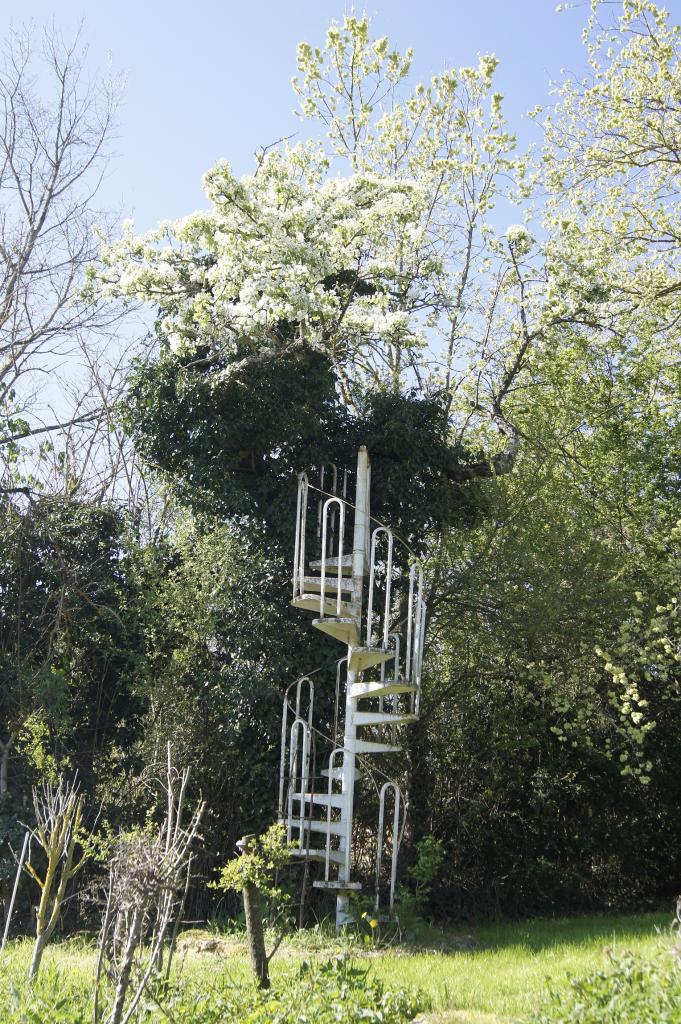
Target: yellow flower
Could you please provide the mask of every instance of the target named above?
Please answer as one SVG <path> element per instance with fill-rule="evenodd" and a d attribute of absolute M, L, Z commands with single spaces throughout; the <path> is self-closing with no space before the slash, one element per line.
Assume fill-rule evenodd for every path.
<path fill-rule="evenodd" d="M 363 912 L 361 916 L 362 919 L 366 919 L 368 916 L 368 912 Z"/>
<path fill-rule="evenodd" d="M 372 918 L 369 923 L 372 929 L 374 929 L 378 927 L 378 923 L 377 919 L 373 918 Z"/>

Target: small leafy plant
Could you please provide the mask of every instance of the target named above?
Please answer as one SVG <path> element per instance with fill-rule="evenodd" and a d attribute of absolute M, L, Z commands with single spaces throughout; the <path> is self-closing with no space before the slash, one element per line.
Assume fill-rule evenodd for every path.
<path fill-rule="evenodd" d="M 432 890 L 432 885 L 438 873 L 444 858 L 443 842 L 432 835 L 427 835 L 416 844 L 417 857 L 415 863 L 409 867 L 408 873 L 414 884 L 412 889 L 402 886 L 397 889 L 395 900 L 396 914 L 402 929 L 408 929 L 421 919 Z"/>
<path fill-rule="evenodd" d="M 289 1024 L 354 1024 L 358 1021 L 368 1024 L 408 1024 L 423 1007 L 419 996 L 405 990 L 389 990 L 366 969 L 360 968 L 344 955 L 322 963 L 304 962 L 296 972 L 267 992 L 250 987 L 225 986 L 197 996 L 192 987 L 167 1008 L 176 1024 Z"/>
<path fill-rule="evenodd" d="M 681 968 L 666 949 L 653 958 L 645 958 L 628 953 L 617 955 L 608 952 L 609 965 L 604 969 L 571 981 L 568 991 L 552 992 L 543 1008 L 530 1019 L 535 1024 L 660 1024 L 681 1024 Z"/>
<path fill-rule="evenodd" d="M 267 898 L 270 908 L 270 925 L 284 922 L 289 897 L 275 884 L 278 871 L 288 864 L 291 858 L 291 851 L 286 842 L 286 834 L 283 825 L 273 824 L 261 836 L 247 835 L 239 843 L 240 855 L 226 864 L 222 869 L 215 887 L 242 892 L 249 948 L 253 970 L 260 988 L 266 989 L 270 987 L 269 964 L 283 939 L 284 931 L 283 926 L 270 953 L 266 954 L 263 919 L 262 898 Z"/>

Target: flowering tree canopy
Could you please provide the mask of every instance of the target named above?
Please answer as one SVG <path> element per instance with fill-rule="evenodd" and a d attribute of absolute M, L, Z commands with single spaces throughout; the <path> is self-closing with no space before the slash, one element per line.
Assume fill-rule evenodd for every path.
<path fill-rule="evenodd" d="M 601 4 L 595 0 L 585 34 L 591 76 L 565 85 L 546 124 L 542 160 L 518 155 L 502 114 L 502 97 L 494 90 L 495 57 L 481 56 L 477 66 L 446 70 L 426 84 L 409 85 L 412 55 L 392 50 L 386 38 L 371 39 L 367 18 L 349 16 L 329 29 L 323 47 L 300 43 L 294 87 L 302 116 L 323 129 L 324 141 L 290 146 L 285 142 L 258 154 L 254 172 L 240 179 L 221 161 L 203 179 L 209 208 L 138 238 L 129 224 L 119 242 L 102 245 L 102 264 L 92 271 L 92 288 L 110 299 L 141 300 L 154 306 L 161 346 L 184 366 L 209 366 L 214 389 L 259 364 L 312 351 L 329 360 L 343 404 L 360 411 L 367 388 L 388 385 L 394 393 L 440 396 L 455 439 L 492 452 L 470 472 L 485 476 L 507 471 L 514 463 L 521 438 L 546 432 L 545 403 L 535 403 L 527 420 L 527 394 L 544 394 L 557 365 L 583 379 L 585 357 L 591 368 L 613 359 L 650 379 L 671 366 L 658 341 L 678 319 L 678 144 L 678 32 L 651 0 L 626 0 L 619 23 L 608 30 L 598 26 Z M 501 213 L 515 202 L 511 227 L 499 227 Z"/>
<path fill-rule="evenodd" d="M 370 39 L 367 18 L 346 17 L 342 26 L 332 25 L 322 49 L 301 43 L 298 53 L 299 78 L 293 79 L 303 117 L 320 121 L 326 130 L 326 144 L 280 145 L 259 155 L 254 173 L 237 180 L 227 163 L 221 161 L 205 175 L 204 185 L 210 208 L 137 238 L 130 223 L 118 243 L 102 246 L 102 266 L 92 273 L 93 286 L 109 298 L 140 299 L 155 306 L 161 342 L 178 355 L 196 354 L 217 364 L 225 379 L 260 361 L 305 348 L 317 349 L 331 358 L 344 401 L 355 406 L 366 382 L 387 382 L 394 388 L 417 387 L 423 394 L 444 388 L 450 405 L 464 378 L 475 381 L 476 401 L 481 408 L 480 379 L 470 368 L 495 361 L 484 340 L 490 329 L 489 312 L 507 322 L 510 311 L 497 301 L 515 285 L 507 270 L 527 252 L 516 235 L 497 239 L 489 221 L 490 210 L 522 174 L 523 163 L 513 156 L 514 141 L 503 123 L 500 94 L 493 92 L 494 57 L 482 57 L 477 67 L 449 71 L 407 91 L 405 84 L 412 56 L 391 51 L 386 39 Z"/>

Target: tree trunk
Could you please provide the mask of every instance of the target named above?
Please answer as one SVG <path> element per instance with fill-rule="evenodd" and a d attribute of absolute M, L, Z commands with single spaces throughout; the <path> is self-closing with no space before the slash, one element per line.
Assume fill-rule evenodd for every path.
<path fill-rule="evenodd" d="M 133 918 L 127 940 L 117 986 L 110 1018 L 111 1024 L 120 1024 L 124 1013 L 125 1002 L 130 980 L 135 951 L 139 941 L 142 925 L 143 916 L 141 910 L 137 909 L 133 913 Z"/>
<path fill-rule="evenodd" d="M 33 982 L 39 971 L 43 953 L 49 938 L 47 932 L 43 932 L 36 937 L 29 973 L 29 983 Z"/>
<path fill-rule="evenodd" d="M 6 742 L 0 742 L 0 798 L 7 794 L 8 788 L 8 764 L 10 752 L 14 741 L 14 734 L 11 734 Z"/>
<path fill-rule="evenodd" d="M 268 989 L 270 985 L 268 962 L 265 947 L 262 912 L 261 895 L 259 890 L 255 885 L 249 884 L 243 890 L 244 907 L 245 911 L 247 935 L 253 971 L 261 989 Z"/>

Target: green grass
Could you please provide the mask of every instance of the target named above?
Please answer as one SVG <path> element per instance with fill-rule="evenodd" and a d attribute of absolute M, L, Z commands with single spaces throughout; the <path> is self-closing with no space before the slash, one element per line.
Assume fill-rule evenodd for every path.
<path fill-rule="evenodd" d="M 533 1011 L 545 996 L 548 981 L 554 990 L 567 985 L 569 976 L 582 975 L 604 966 L 604 948 L 650 955 L 661 946 L 671 946 L 670 913 L 629 916 L 595 916 L 565 919 L 538 919 L 512 924 L 485 925 L 461 931 L 473 936 L 475 947 L 472 951 L 447 951 L 456 942 L 456 932 L 433 932 L 423 935 L 427 948 L 417 946 L 369 950 L 356 943 L 339 943 L 323 932 L 303 934 L 282 947 L 272 963 L 273 979 L 283 978 L 305 958 L 328 957 L 345 949 L 368 965 L 387 987 L 421 989 L 432 1007 L 424 1018 L 436 1024 L 509 1024 L 523 1018 L 531 1020 Z M 234 982 L 247 981 L 250 977 L 245 945 L 238 935 L 225 936 L 219 953 L 199 953 L 191 946 L 177 957 L 186 977 L 206 988 L 218 977 L 228 976 Z M 43 962 L 48 972 L 63 971 L 64 985 L 89 987 L 93 963 L 93 946 L 84 940 L 75 939 L 48 947 Z M 12 943 L 0 966 L 0 976 L 21 978 L 27 969 L 31 946 L 26 941 Z M 434 946 L 443 946 L 443 952 L 433 951 Z"/>
<path fill-rule="evenodd" d="M 670 945 L 669 929 L 670 915 L 648 914 L 626 917 L 593 917 L 528 921 L 519 924 L 487 925 L 473 930 L 478 949 L 451 955 L 414 953 L 407 957 L 384 957 L 376 960 L 376 972 L 387 984 L 420 987 L 428 993 L 433 1009 L 432 1020 L 473 1024 L 505 1024 L 530 1015 L 543 998 L 549 981 L 553 989 L 566 986 L 569 976 L 582 975 L 604 965 L 604 948 L 650 954 L 662 944 Z"/>

